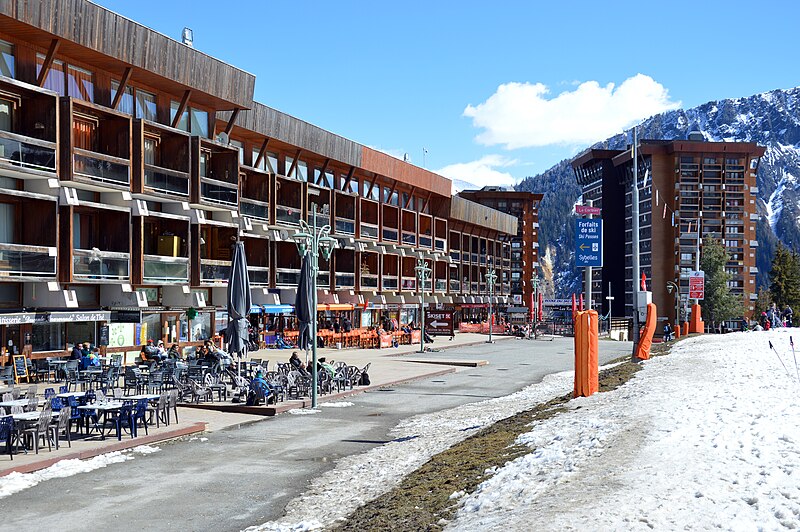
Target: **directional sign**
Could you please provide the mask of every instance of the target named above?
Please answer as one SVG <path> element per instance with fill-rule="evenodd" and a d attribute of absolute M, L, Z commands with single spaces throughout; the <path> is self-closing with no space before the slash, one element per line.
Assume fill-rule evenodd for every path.
<path fill-rule="evenodd" d="M 704 300 L 704 271 L 691 271 L 689 275 L 689 298 L 691 299 Z"/>
<path fill-rule="evenodd" d="M 597 207 L 588 206 L 582 205 L 576 205 L 575 210 L 576 214 L 581 215 L 601 215 L 601 209 Z"/>
<path fill-rule="evenodd" d="M 453 310 L 441 311 L 428 310 L 425 316 L 426 320 L 425 327 L 426 331 L 430 334 L 443 335 L 447 335 L 452 336 L 454 333 Z"/>
<path fill-rule="evenodd" d="M 576 247 L 575 251 L 576 261 L 576 266 L 581 267 L 602 267 L 602 219 L 579 219 L 576 219 Z"/>

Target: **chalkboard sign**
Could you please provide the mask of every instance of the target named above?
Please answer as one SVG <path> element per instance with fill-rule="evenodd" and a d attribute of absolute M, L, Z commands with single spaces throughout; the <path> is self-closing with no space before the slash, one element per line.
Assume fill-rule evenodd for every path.
<path fill-rule="evenodd" d="M 15 380 L 18 384 L 23 378 L 27 382 L 29 382 L 29 377 L 28 373 L 27 360 L 24 355 L 13 355 L 13 364 L 15 376 Z"/>
<path fill-rule="evenodd" d="M 109 340 L 110 336 L 109 332 L 110 330 L 108 325 L 104 325 L 99 327 L 99 345 L 104 346 L 109 346 Z"/>

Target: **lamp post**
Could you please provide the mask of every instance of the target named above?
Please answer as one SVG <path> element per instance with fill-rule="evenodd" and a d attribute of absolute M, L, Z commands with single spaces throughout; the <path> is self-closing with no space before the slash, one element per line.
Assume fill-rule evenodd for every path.
<path fill-rule="evenodd" d="M 494 294 L 494 287 L 497 277 L 496 273 L 494 268 L 493 268 L 488 270 L 488 271 L 484 278 L 487 284 L 489 295 L 489 338 L 487 343 L 493 343 L 492 338 L 492 324 L 493 320 L 492 301 Z"/>
<path fill-rule="evenodd" d="M 293 235 L 300 257 L 309 256 L 311 262 L 312 282 L 312 305 L 310 327 L 310 334 L 312 346 L 312 409 L 317 407 L 318 380 L 317 361 L 317 278 L 319 267 L 319 256 L 321 255 L 325 261 L 329 260 L 336 245 L 336 240 L 330 236 L 331 227 L 327 224 L 320 228 L 317 227 L 317 205 L 315 202 L 312 206 L 312 223 L 311 227 L 305 220 L 300 220 L 300 231 Z M 328 213 L 328 206 L 324 204 L 322 214 Z"/>
<path fill-rule="evenodd" d="M 429 267 L 424 259 L 418 259 L 415 271 L 420 291 L 421 315 L 421 328 L 420 349 L 420 353 L 424 353 L 425 329 L 425 312 L 424 293 L 426 281 L 430 278 L 431 272 L 431 268 Z"/>
<path fill-rule="evenodd" d="M 674 290 L 675 294 L 675 301 L 676 323 L 676 327 L 680 327 L 680 317 L 679 312 L 681 297 L 679 284 L 672 281 L 667 281 L 666 286 L 668 293 L 671 294 Z"/>
<path fill-rule="evenodd" d="M 533 327 L 533 336 L 535 340 L 537 338 L 536 327 L 538 319 L 538 314 L 537 310 L 538 302 L 538 296 L 539 278 L 538 273 L 534 271 L 531 281 L 533 289 L 534 299 L 532 306 L 533 316 L 533 321 L 532 319 Z"/>

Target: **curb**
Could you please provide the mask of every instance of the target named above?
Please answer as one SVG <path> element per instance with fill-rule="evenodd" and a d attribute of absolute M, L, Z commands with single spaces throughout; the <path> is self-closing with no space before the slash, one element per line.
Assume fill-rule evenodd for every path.
<path fill-rule="evenodd" d="M 47 468 L 62 460 L 75 459 L 82 460 L 113 452 L 174 439 L 191 434 L 204 432 L 207 426 L 206 422 L 195 422 L 190 425 L 162 433 L 120 441 L 106 447 L 97 447 L 72 453 L 55 458 L 49 458 L 0 470 L 0 478 L 14 472 L 28 473 Z"/>
<path fill-rule="evenodd" d="M 434 348 L 437 351 L 430 351 L 435 352 L 445 350 L 482 345 L 486 345 L 487 341 L 477 341 L 460 344 L 449 344 Z M 411 352 L 397 353 L 388 353 L 379 356 L 390 357 L 397 357 L 418 354 L 422 355 L 428 352 L 422 353 L 418 351 L 409 351 Z M 509 336 L 498 336 L 493 338 L 494 342 L 510 340 L 514 339 L 517 337 Z"/>

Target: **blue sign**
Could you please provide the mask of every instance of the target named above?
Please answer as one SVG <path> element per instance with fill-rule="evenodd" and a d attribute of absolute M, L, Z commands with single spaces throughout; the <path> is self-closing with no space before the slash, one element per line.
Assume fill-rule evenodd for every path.
<path fill-rule="evenodd" d="M 602 267 L 602 219 L 582 219 L 580 218 L 576 220 L 576 247 L 575 251 L 576 261 L 576 266 L 581 267 Z"/>

